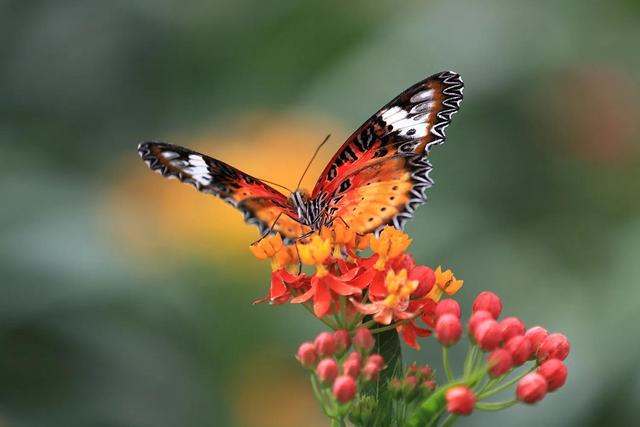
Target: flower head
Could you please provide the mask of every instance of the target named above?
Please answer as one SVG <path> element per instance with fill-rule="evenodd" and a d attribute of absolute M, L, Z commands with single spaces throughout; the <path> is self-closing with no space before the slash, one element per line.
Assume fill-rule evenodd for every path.
<path fill-rule="evenodd" d="M 435 275 L 435 283 L 428 295 L 429 298 L 437 302 L 441 297 L 442 293 L 446 293 L 448 295 L 454 295 L 463 285 L 464 281 L 456 278 L 451 270 L 442 271 L 442 267 L 438 266 L 434 273 Z"/>
<path fill-rule="evenodd" d="M 413 240 L 405 233 L 387 225 L 382 231 L 378 237 L 372 237 L 370 240 L 370 246 L 372 251 L 378 255 L 378 259 L 373 267 L 378 270 L 384 270 L 386 263 L 389 259 L 397 257 L 404 253 Z"/>
<path fill-rule="evenodd" d="M 394 319 L 399 320 L 405 320 L 415 316 L 415 313 L 411 313 L 407 312 L 410 296 L 417 288 L 419 284 L 417 280 L 409 280 L 407 270 L 402 268 L 397 274 L 394 270 L 389 269 L 385 278 L 385 282 L 386 296 L 382 299 L 373 301 L 367 304 L 361 304 L 354 300 L 352 302 L 361 313 L 369 315 L 373 315 L 374 320 L 380 324 L 389 325 Z"/>
<path fill-rule="evenodd" d="M 447 411 L 456 415 L 469 415 L 473 411 L 476 401 L 476 397 L 472 390 L 465 386 L 457 386 L 449 389 L 446 393 Z"/>
<path fill-rule="evenodd" d="M 301 262 L 307 265 L 311 265 L 316 267 L 316 276 L 322 277 L 329 273 L 324 265 L 326 260 L 331 254 L 331 250 L 332 244 L 331 240 L 327 238 L 323 238 L 316 234 L 311 239 L 309 243 L 302 245 L 298 245 L 298 251 Z"/>

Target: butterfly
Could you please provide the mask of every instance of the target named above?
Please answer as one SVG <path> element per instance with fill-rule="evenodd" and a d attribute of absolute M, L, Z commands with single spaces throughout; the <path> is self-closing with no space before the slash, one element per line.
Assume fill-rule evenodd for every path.
<path fill-rule="evenodd" d="M 429 159 L 430 148 L 445 141 L 445 129 L 460 106 L 463 96 L 463 81 L 456 72 L 444 71 L 418 82 L 401 93 L 372 116 L 346 140 L 324 169 L 310 195 L 297 189 L 288 197 L 265 182 L 216 159 L 180 146 L 162 142 L 143 142 L 138 147 L 139 154 L 150 168 L 168 178 L 174 178 L 193 186 L 198 190 L 221 198 L 242 212 L 247 223 L 256 225 L 263 236 L 272 233 L 280 233 L 287 243 L 302 239 L 323 227 L 329 227 L 339 220 L 360 234 L 380 231 L 386 224 L 402 230 L 418 206 L 426 201 L 425 191 L 434 184 L 429 175 L 432 169 Z"/>

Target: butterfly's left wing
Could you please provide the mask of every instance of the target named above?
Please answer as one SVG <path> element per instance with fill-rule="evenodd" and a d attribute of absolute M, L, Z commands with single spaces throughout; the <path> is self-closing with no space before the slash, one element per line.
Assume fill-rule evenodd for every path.
<path fill-rule="evenodd" d="M 432 168 L 428 160 L 429 151 L 432 146 L 443 143 L 445 139 L 444 129 L 450 124 L 452 115 L 458 111 L 462 99 L 463 81 L 457 73 L 446 71 L 430 77 L 410 87 L 388 103 L 354 132 L 338 151 L 326 167 L 314 189 L 312 195 L 325 210 L 328 224 L 339 218 L 357 231 L 363 233 L 374 231 L 380 227 L 389 224 L 402 229 L 407 220 L 412 217 L 415 208 L 426 201 L 425 191 L 433 184 L 429 174 Z"/>
<path fill-rule="evenodd" d="M 181 146 L 160 142 L 144 142 L 138 146 L 138 153 L 151 169 L 168 178 L 174 178 L 193 186 L 199 191 L 219 197 L 242 212 L 246 222 L 257 226 L 262 234 L 266 233 L 278 218 L 272 230 L 278 232 L 286 239 L 293 240 L 309 231 L 309 227 L 299 223 L 297 214 L 288 201 L 286 196 L 260 180 L 245 173 L 221 161 Z"/>

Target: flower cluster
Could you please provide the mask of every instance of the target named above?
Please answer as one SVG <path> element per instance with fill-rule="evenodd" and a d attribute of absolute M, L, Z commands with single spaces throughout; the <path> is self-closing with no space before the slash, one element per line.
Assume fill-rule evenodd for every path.
<path fill-rule="evenodd" d="M 334 330 L 349 329 L 361 324 L 369 327 L 378 325 L 380 330 L 397 329 L 407 344 L 416 349 L 420 348 L 417 338 L 429 336 L 434 324 L 436 304 L 443 294 L 454 295 L 462 286 L 464 281 L 456 279 L 451 271 L 416 264 L 414 258 L 405 252 L 412 241 L 406 234 L 391 227 L 384 228 L 379 236 L 357 234 L 338 220 L 331 229 L 324 229 L 310 237 L 307 241 L 289 245 L 285 244 L 279 235 L 266 237 L 251 247 L 253 254 L 260 259 L 271 259 L 272 272 L 270 289 L 267 295 L 256 302 L 269 302 L 273 304 L 292 303 L 303 304 Z M 302 272 L 301 265 L 309 266 L 309 272 Z M 370 256 L 363 256 L 364 251 L 370 251 Z"/>
<path fill-rule="evenodd" d="M 340 419 L 346 416 L 351 410 L 351 404 L 362 385 L 376 380 L 385 364 L 383 357 L 379 354 L 371 353 L 374 346 L 374 337 L 367 328 L 357 328 L 352 338 L 347 330 L 339 330 L 334 333 L 324 332 L 318 335 L 313 342 L 307 342 L 300 345 L 297 354 L 297 358 L 301 365 L 310 371 L 312 383 L 316 397 L 320 402 L 325 413 L 331 418 Z M 354 351 L 349 351 L 352 346 Z"/>
<path fill-rule="evenodd" d="M 501 318 L 502 300 L 492 292 L 481 292 L 474 301 L 471 314 L 465 326 L 461 320 L 462 308 L 452 297 L 464 284 L 450 270 L 419 265 L 407 250 L 412 241 L 407 234 L 390 227 L 384 228 L 379 235 L 359 235 L 338 220 L 333 228 L 321 230 L 303 241 L 287 245 L 278 235 L 267 237 L 252 245 L 251 250 L 257 258 L 271 261 L 271 284 L 268 294 L 257 302 L 300 304 L 334 331 L 320 333 L 313 342 L 305 342 L 298 348 L 297 359 L 309 372 L 315 396 L 333 426 L 346 426 L 347 419 L 355 426 L 389 427 L 396 426 L 452 425 L 456 417 L 470 414 L 475 410 L 494 411 L 507 408 L 517 403 L 534 404 L 565 384 L 567 371 L 564 361 L 571 347 L 563 334 L 546 332 L 540 325 L 527 329 L 520 318 L 512 316 Z M 444 384 L 437 386 L 432 367 L 413 364 L 403 370 L 399 334 L 410 347 L 420 349 L 418 338 L 433 334 L 442 347 Z M 464 364 L 455 375 L 449 362 L 449 349 L 465 338 L 469 346 Z M 515 398 L 501 402 L 484 400 L 510 388 L 515 388 Z"/>
<path fill-rule="evenodd" d="M 481 292 L 474 301 L 472 314 L 467 325 L 468 335 L 471 342 L 461 379 L 456 380 L 448 363 L 447 349 L 462 338 L 462 325 L 459 305 L 453 300 L 441 300 L 436 308 L 436 337 L 443 346 L 443 357 L 446 376 L 454 385 L 446 390 L 447 411 L 456 415 L 468 415 L 476 408 L 486 410 L 496 410 L 508 407 L 519 401 L 528 404 L 535 403 L 543 399 L 547 392 L 555 391 L 565 383 L 568 371 L 563 361 L 569 354 L 570 344 L 564 335 L 557 333 L 549 334 L 543 327 L 535 326 L 527 330 L 523 322 L 518 317 L 508 317 L 498 320 L 502 307 L 502 302 L 498 296 L 490 292 Z M 516 383 L 515 399 L 504 402 L 483 403 L 482 400 L 508 388 Z M 508 374 L 532 360 L 534 365 L 507 381 Z"/>

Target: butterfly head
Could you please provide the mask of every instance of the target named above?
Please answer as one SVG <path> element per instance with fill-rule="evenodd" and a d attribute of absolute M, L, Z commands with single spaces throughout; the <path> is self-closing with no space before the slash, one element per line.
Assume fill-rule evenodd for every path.
<path fill-rule="evenodd" d="M 321 216 L 321 211 L 316 203 L 310 198 L 308 193 L 302 190 L 298 190 L 291 194 L 291 202 L 297 213 L 301 221 L 305 224 L 315 229 L 320 228 Z"/>

